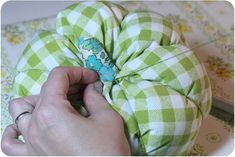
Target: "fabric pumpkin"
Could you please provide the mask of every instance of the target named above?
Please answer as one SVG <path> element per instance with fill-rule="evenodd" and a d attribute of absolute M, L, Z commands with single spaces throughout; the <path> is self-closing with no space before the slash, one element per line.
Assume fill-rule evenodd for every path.
<path fill-rule="evenodd" d="M 113 109 L 121 115 L 125 124 L 126 133 L 130 144 L 133 155 L 184 155 L 193 145 L 198 133 L 202 120 L 208 115 L 211 105 L 211 92 L 210 83 L 204 67 L 199 61 L 191 50 L 188 49 L 182 35 L 173 24 L 168 21 L 164 16 L 154 12 L 139 11 L 129 12 L 119 5 L 106 2 L 82 2 L 70 6 L 58 14 L 56 21 L 56 32 L 46 31 L 42 32 L 35 36 L 33 40 L 27 45 L 17 65 L 17 73 L 15 78 L 16 96 L 24 96 L 34 94 L 39 94 L 42 85 L 46 80 L 50 71 L 57 66 L 70 66 L 85 67 L 97 71 L 103 84 L 103 94 Z M 80 107 L 80 112 L 85 113 L 84 109 Z M 76 99 L 73 103 L 79 103 Z"/>

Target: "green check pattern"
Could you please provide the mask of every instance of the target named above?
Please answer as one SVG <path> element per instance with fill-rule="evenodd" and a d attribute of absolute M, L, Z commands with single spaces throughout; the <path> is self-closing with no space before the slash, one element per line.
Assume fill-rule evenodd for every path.
<path fill-rule="evenodd" d="M 201 125 L 202 120 L 208 115 L 211 105 L 211 89 L 209 80 L 205 69 L 191 50 L 187 48 L 183 35 L 178 31 L 176 27 L 163 16 L 153 12 L 145 12 L 141 11 L 133 12 L 129 12 L 118 5 L 106 2 L 83 2 L 73 5 L 67 8 L 58 14 L 56 24 L 56 32 L 45 31 L 35 36 L 25 49 L 22 56 L 17 65 L 17 72 L 15 80 L 16 97 L 34 94 L 39 94 L 42 85 L 45 81 L 50 71 L 57 66 L 84 66 L 84 62 L 78 49 L 76 43 L 80 37 L 93 37 L 100 41 L 108 55 L 115 65 L 118 71 L 113 82 L 104 82 L 103 94 L 113 109 L 121 115 L 124 121 L 127 137 L 128 137 L 133 155 L 185 155 L 194 143 Z"/>

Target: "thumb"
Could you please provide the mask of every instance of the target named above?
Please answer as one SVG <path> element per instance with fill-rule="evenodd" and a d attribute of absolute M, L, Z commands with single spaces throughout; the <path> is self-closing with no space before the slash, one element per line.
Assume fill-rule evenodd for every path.
<path fill-rule="evenodd" d="M 105 99 L 101 93 L 102 93 L 102 83 L 99 81 L 96 82 L 91 84 L 90 84 L 85 88 L 84 92 L 83 99 L 85 106 L 85 107 L 91 116 L 93 114 L 109 108 L 109 104 L 108 103 Z M 97 89 L 98 88 L 100 89 Z"/>

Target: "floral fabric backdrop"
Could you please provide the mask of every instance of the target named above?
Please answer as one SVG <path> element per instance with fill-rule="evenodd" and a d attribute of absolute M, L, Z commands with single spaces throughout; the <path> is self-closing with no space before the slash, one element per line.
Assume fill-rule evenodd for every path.
<path fill-rule="evenodd" d="M 233 62 L 234 58 L 234 38 L 233 34 L 234 28 L 233 6 L 228 2 L 205 1 L 199 2 L 194 1 L 192 2 L 175 2 L 153 1 L 134 1 L 128 2 L 122 1 L 124 2 L 114 2 L 119 3 L 130 10 L 149 10 L 158 12 L 167 17 L 171 21 L 180 27 L 178 28 L 183 32 L 190 47 L 204 64 L 210 77 L 212 86 L 213 96 L 233 106 L 234 93 L 233 89 L 234 85 L 234 66 Z M 56 15 L 54 17 L 39 19 L 8 25 L 2 26 L 1 30 L 2 32 L 1 37 L 2 41 L 1 52 L 1 121 L 1 134 L 6 126 L 13 122 L 8 112 L 8 103 L 12 98 L 12 87 L 14 72 L 14 68 L 25 46 L 32 38 L 35 34 L 43 30 L 54 30 L 55 20 Z M 233 128 L 225 122 L 218 119 L 210 115 L 203 123 L 202 127 L 197 140 L 189 155 L 227 155 L 233 151 Z"/>

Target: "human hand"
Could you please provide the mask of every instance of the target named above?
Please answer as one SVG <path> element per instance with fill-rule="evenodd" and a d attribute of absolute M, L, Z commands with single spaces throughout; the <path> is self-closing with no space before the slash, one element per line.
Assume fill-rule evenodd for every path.
<path fill-rule="evenodd" d="M 18 121 L 18 129 L 15 124 L 10 125 L 6 128 L 2 137 L 2 150 L 8 155 L 130 155 L 130 150 L 128 142 L 125 136 L 123 122 L 120 116 L 114 111 L 111 108 L 105 99 L 94 88 L 93 82 L 97 79 L 98 75 L 94 72 L 83 68 L 72 67 L 74 68 L 56 68 L 52 70 L 47 80 L 42 87 L 40 95 L 37 95 L 24 97 L 11 101 L 9 108 L 11 116 L 14 119 L 21 113 L 25 111 L 33 111 L 32 114 L 27 114 Z M 81 116 L 71 105 L 67 98 L 69 92 L 75 93 L 74 86 L 78 84 L 90 84 L 85 88 L 83 98 L 85 105 L 85 107 L 89 113 L 88 117 Z M 21 133 L 24 138 L 25 142 L 18 141 L 18 137 Z"/>

